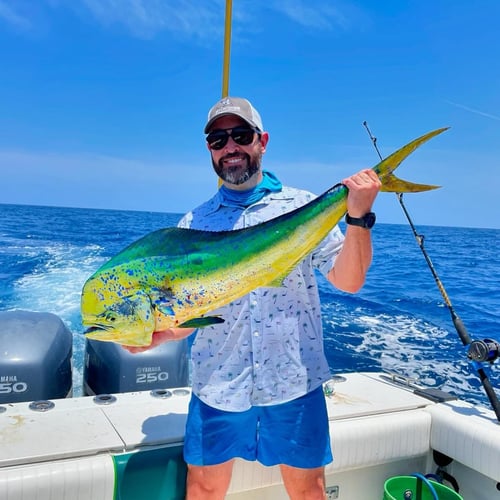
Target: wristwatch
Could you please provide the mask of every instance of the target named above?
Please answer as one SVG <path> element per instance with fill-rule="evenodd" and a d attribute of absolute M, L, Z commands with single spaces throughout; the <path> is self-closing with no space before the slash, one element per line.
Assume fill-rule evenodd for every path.
<path fill-rule="evenodd" d="M 346 224 L 361 227 L 366 229 L 370 229 L 374 226 L 376 219 L 376 215 L 372 212 L 367 212 L 363 217 L 359 218 L 352 217 L 346 212 L 345 220 Z"/>

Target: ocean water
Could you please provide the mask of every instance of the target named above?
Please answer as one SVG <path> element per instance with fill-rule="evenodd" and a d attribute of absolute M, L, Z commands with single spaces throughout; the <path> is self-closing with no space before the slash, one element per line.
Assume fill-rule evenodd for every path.
<path fill-rule="evenodd" d="M 335 290 L 320 276 L 326 354 L 333 374 L 344 371 L 386 370 L 417 379 L 423 384 L 442 389 L 475 403 L 490 405 L 473 367 L 468 361 L 465 350 L 452 323 L 449 311 L 409 226 L 403 225 L 377 224 L 373 231 L 374 259 L 364 287 L 358 294 L 350 295 Z M 0 310 L 19 309 L 50 312 L 59 315 L 73 333 L 74 394 L 81 394 L 84 345 L 79 309 L 80 294 L 84 281 L 104 262 L 134 240 L 155 229 L 175 225 L 181 214 L 11 205 L 0 205 Z M 500 261 L 497 254 L 500 246 L 500 230 L 426 226 L 416 228 L 424 236 L 425 248 L 457 314 L 462 320 L 473 339 L 491 338 L 500 341 Z M 486 369 L 500 398 L 500 361 Z"/>

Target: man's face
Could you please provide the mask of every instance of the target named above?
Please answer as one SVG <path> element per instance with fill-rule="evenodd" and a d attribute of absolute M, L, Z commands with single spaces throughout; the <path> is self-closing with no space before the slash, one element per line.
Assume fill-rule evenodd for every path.
<path fill-rule="evenodd" d="M 211 154 L 213 167 L 217 175 L 225 182 L 232 185 L 239 186 L 245 183 L 261 170 L 261 161 L 267 141 L 267 133 L 263 133 L 259 139 L 259 134 L 255 133 L 252 142 L 247 145 L 241 145 L 236 143 L 231 136 L 229 137 L 226 145 L 219 150 L 209 148 Z M 250 127 L 245 121 L 238 117 L 233 115 L 226 115 L 216 120 L 213 124 L 210 130 L 211 132 L 220 129 L 225 130 L 237 127 Z"/>

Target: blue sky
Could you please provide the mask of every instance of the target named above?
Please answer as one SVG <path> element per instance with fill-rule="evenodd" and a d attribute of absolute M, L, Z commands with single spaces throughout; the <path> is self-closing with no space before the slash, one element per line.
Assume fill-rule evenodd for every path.
<path fill-rule="evenodd" d="M 384 156 L 416 137 L 435 128 L 450 126 L 450 130 L 423 146 L 399 167 L 398 175 L 411 181 L 443 185 L 438 191 L 404 196 L 405 203 L 416 224 L 500 228 L 500 150 L 500 47 L 498 31 L 499 0 L 374 1 L 292 0 L 233 0 L 230 94 L 248 97 L 260 111 L 271 138 L 263 164 L 285 183 L 320 193 L 344 177 L 377 162 L 377 155 L 362 124 L 366 119 Z M 217 0 L 0 0 L 0 202 L 82 207 L 183 212 L 207 199 L 217 187 L 202 132 L 209 107 L 221 96 L 223 38 L 225 1 Z M 394 194 L 380 194 L 375 207 L 380 222 L 405 223 L 405 218 Z"/>

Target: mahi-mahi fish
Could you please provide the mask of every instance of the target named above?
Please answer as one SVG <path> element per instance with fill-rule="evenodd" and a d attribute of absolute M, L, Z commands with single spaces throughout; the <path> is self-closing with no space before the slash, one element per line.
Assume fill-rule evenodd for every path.
<path fill-rule="evenodd" d="M 261 286 L 281 286 L 284 279 L 326 236 L 345 214 L 348 188 L 341 184 L 337 184 L 307 204 L 281 216 L 251 227 L 230 231 L 214 232 L 172 227 L 155 231 L 134 242 L 103 265 L 84 284 L 81 300 L 82 321 L 88 338 L 131 346 L 146 346 L 151 344 L 153 332 L 173 327 L 188 327 L 197 328 L 225 321 L 220 317 L 209 313 Z M 411 183 L 398 178 L 392 173 L 408 155 L 426 141 L 447 129 L 441 128 L 430 132 L 412 141 L 373 167 L 382 183 L 381 191 L 403 193 L 425 191 L 439 186 Z"/>

